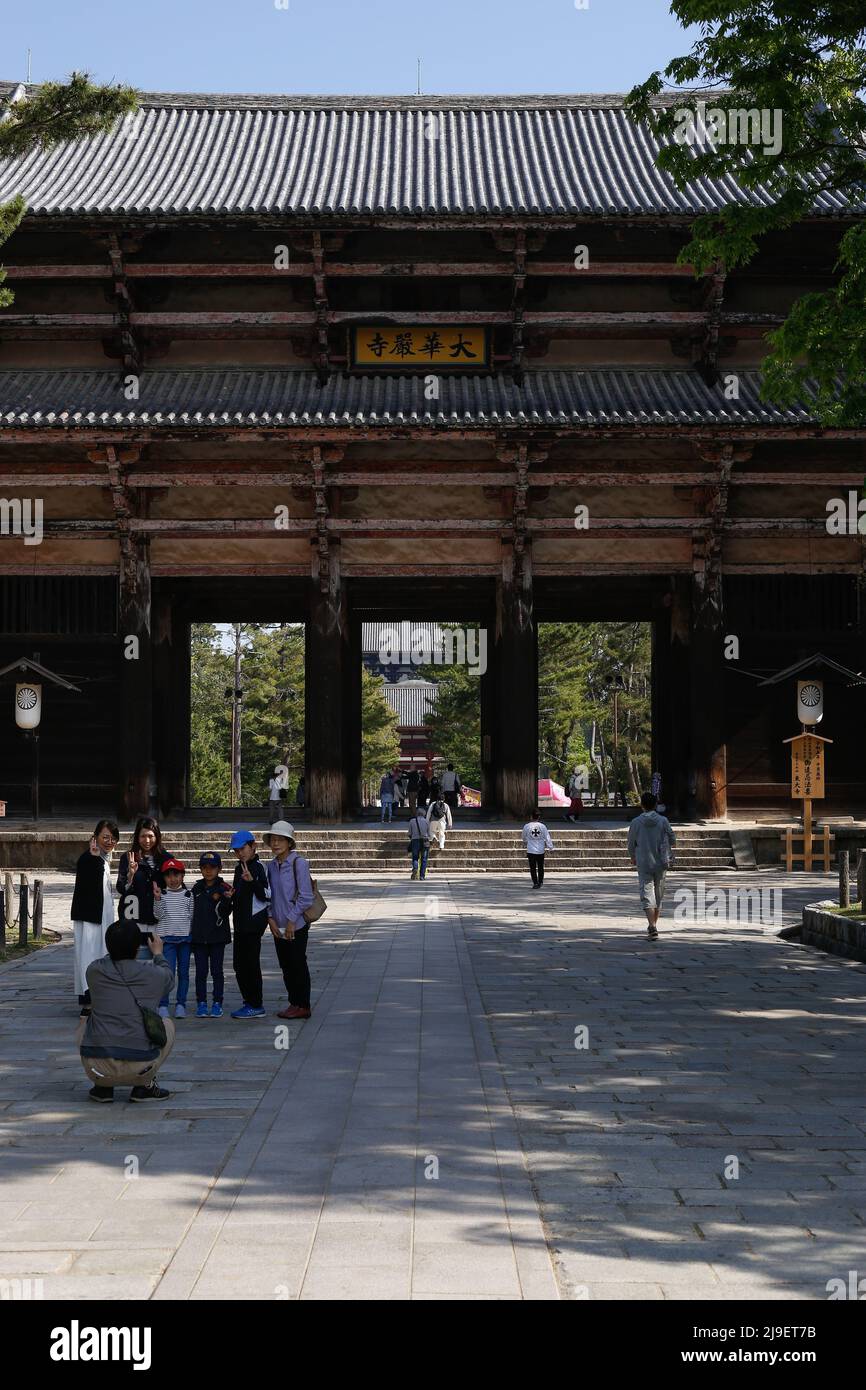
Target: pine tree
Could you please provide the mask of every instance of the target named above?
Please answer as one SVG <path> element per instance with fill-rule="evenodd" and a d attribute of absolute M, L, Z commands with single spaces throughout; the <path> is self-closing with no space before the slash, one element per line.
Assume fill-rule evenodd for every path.
<path fill-rule="evenodd" d="M 27 91 L 18 100 L 6 99 L 0 109 L 0 158 L 21 157 L 36 149 L 47 150 L 63 143 L 108 131 L 120 119 L 134 112 L 137 106 L 135 89 L 120 85 L 99 86 L 92 84 L 87 73 L 74 72 L 66 83 L 48 82 Z M 0 246 L 4 243 L 18 227 L 26 212 L 25 200 L 19 195 L 0 207 Z M 15 300 L 12 292 L 3 286 L 5 272 L 0 267 L 0 307 L 7 307 Z"/>

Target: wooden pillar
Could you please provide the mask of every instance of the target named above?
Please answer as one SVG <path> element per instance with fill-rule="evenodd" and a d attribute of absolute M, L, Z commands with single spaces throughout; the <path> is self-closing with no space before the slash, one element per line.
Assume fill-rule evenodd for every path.
<path fill-rule="evenodd" d="M 533 611 L 533 592 L 530 544 L 527 540 L 522 553 L 511 543 L 503 544 L 502 574 L 497 584 L 495 655 L 498 737 L 494 757 L 497 768 L 498 809 L 506 816 L 525 820 L 537 810 L 537 755 L 538 733 L 537 637 Z"/>
<path fill-rule="evenodd" d="M 119 816 L 128 820 L 151 811 L 150 785 L 153 742 L 153 694 L 151 620 L 151 584 L 149 542 L 145 536 L 124 536 L 122 543 L 120 581 L 119 622 L 120 702 L 117 743 L 120 774 Z"/>
<path fill-rule="evenodd" d="M 652 711 L 653 771 L 659 771 L 662 781 L 661 799 L 672 816 L 685 818 L 694 813 L 689 791 L 689 744 L 691 713 L 691 674 L 690 659 L 691 621 L 691 582 L 688 576 L 675 576 L 654 621 L 652 644 Z"/>
<path fill-rule="evenodd" d="M 497 737 L 496 721 L 498 716 L 496 682 L 496 653 L 490 640 L 495 625 L 488 616 L 483 623 L 488 639 L 488 663 L 486 671 L 479 677 L 481 753 L 481 806 L 486 809 L 497 810 L 500 805 L 495 756 Z"/>
<path fill-rule="evenodd" d="M 345 795 L 344 812 L 350 815 L 359 814 L 362 808 L 361 782 L 362 778 L 362 626 L 360 618 L 350 618 L 348 622 L 348 632 L 343 673 L 343 757 L 345 768 Z"/>
<path fill-rule="evenodd" d="M 191 738 L 190 654 L 190 624 L 178 607 L 177 601 L 165 581 L 154 584 L 153 609 L 153 707 L 154 713 L 153 746 L 160 816 L 165 816 L 188 805 L 189 750 Z"/>
<path fill-rule="evenodd" d="M 345 718 L 344 713 L 344 681 L 349 655 L 348 629 L 345 594 L 340 572 L 339 542 L 331 542 L 325 551 L 314 552 L 314 574 L 310 588 L 305 647 L 305 681 L 306 775 L 307 801 L 316 822 L 340 822 L 347 801 L 347 769 L 344 757 Z"/>
<path fill-rule="evenodd" d="M 690 658 L 691 674 L 691 783 L 694 789 L 694 814 L 701 819 L 725 818 L 727 814 L 727 783 L 724 702 L 724 673 L 723 662 L 724 640 L 722 604 L 722 581 L 719 569 L 707 569 L 694 575 L 692 601 Z"/>

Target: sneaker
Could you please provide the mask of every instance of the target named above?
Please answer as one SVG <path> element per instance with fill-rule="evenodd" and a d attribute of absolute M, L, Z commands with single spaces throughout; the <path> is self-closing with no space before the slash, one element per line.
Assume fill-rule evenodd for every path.
<path fill-rule="evenodd" d="M 113 1088 L 94 1085 L 88 1093 L 91 1100 L 98 1103 L 111 1103 L 114 1099 L 114 1092 Z"/>
<path fill-rule="evenodd" d="M 197 1003 L 196 1013 L 196 1017 L 201 1018 L 208 1017 L 209 1013 L 208 1006 L 206 1001 L 201 1001 Z"/>
<path fill-rule="evenodd" d="M 232 1011 L 231 1016 L 234 1019 L 243 1019 L 266 1016 L 266 1012 L 264 1008 L 251 1006 L 245 1003 L 239 1010 Z"/>
<path fill-rule="evenodd" d="M 177 1004 L 175 1008 L 175 1019 L 182 1019 L 186 1017 L 186 1007 L 182 1004 Z"/>
<path fill-rule="evenodd" d="M 221 1003 L 215 1001 L 212 1005 L 210 1013 L 212 1017 L 221 1017 L 223 1014 L 223 1008 Z"/>
<path fill-rule="evenodd" d="M 155 1081 L 149 1086 L 137 1086 L 132 1089 L 130 1096 L 130 1102 L 165 1100 L 170 1097 L 172 1093 L 165 1089 L 160 1088 Z"/>
<path fill-rule="evenodd" d="M 298 1006 L 289 1005 L 287 1008 L 279 1012 L 277 1016 L 284 1019 L 307 1019 L 311 1017 L 311 1009 Z"/>
<path fill-rule="evenodd" d="M 411 874 L 411 880 L 418 880 L 419 875 L 417 869 L 414 869 Z"/>
<path fill-rule="evenodd" d="M 658 939 L 659 933 L 655 927 L 650 927 L 652 928 L 648 928 L 648 937 L 650 940 L 654 940 Z"/>
<path fill-rule="evenodd" d="M 159 1016 L 164 1019 L 167 1019 L 169 1016 L 169 1010 L 168 1006 L 161 1005 L 158 1010 Z"/>

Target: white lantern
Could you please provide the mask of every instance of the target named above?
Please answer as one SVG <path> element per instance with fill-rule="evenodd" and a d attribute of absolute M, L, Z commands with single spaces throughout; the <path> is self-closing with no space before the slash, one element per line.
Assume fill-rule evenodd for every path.
<path fill-rule="evenodd" d="M 797 701 L 797 717 L 802 724 L 814 725 L 821 721 L 824 712 L 823 703 L 824 699 L 823 682 L 819 680 L 799 680 L 798 684 Z"/>
<path fill-rule="evenodd" d="M 15 708 L 16 724 L 19 728 L 29 730 L 38 728 L 41 719 L 42 699 L 42 685 L 28 682 L 16 684 L 15 699 Z"/>

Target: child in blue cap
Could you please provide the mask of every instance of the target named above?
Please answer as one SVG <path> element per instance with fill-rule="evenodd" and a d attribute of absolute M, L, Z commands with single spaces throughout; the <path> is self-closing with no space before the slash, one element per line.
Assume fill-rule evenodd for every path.
<path fill-rule="evenodd" d="M 222 861 L 219 852 L 206 852 L 201 855 L 199 865 L 203 877 L 192 886 L 193 910 L 191 937 L 196 970 L 195 982 L 197 1003 L 196 1017 L 209 1017 L 207 998 L 208 973 L 212 979 L 212 998 L 210 1017 L 220 1017 L 223 1012 L 224 988 L 224 961 L 225 947 L 232 940 L 229 920 L 232 910 L 232 890 L 221 876 Z"/>
<path fill-rule="evenodd" d="M 260 963 L 261 939 L 267 927 L 270 904 L 270 890 L 266 870 L 257 855 L 254 833 L 248 830 L 236 831 L 230 843 L 237 859 L 232 888 L 232 906 L 234 927 L 233 966 L 243 1003 L 239 1009 L 232 1011 L 232 1019 L 246 1019 L 264 1017 L 266 1012 L 263 1006 L 263 983 Z"/>

